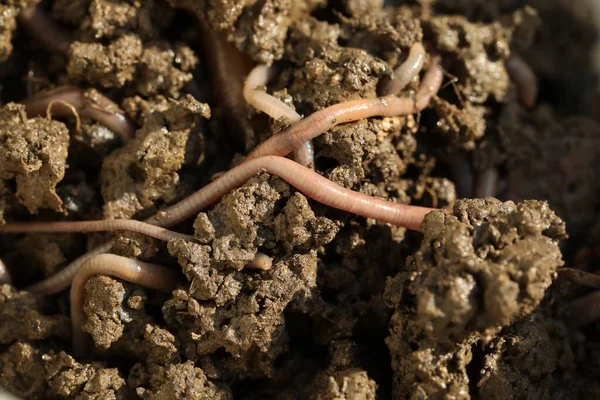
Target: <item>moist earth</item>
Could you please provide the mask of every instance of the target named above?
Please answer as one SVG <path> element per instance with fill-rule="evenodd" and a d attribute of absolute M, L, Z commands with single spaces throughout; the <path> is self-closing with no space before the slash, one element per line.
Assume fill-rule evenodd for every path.
<path fill-rule="evenodd" d="M 426 47 L 425 70 L 439 54 L 445 74 L 444 86 L 421 114 L 367 119 L 336 126 L 314 140 L 316 172 L 341 186 L 395 202 L 436 208 L 415 232 L 332 209 L 315 202 L 278 177 L 262 171 L 174 230 L 193 235 L 193 240 L 174 239 L 166 243 L 132 233 L 2 235 L 0 254 L 15 282 L 0 285 L 0 388 L 23 398 L 142 399 L 346 399 L 595 398 L 600 395 L 596 322 L 574 327 L 569 305 L 595 291 L 560 276 L 565 265 L 595 273 L 600 255 L 600 181 L 597 77 L 590 62 L 597 33 L 579 1 L 499 1 L 256 0 L 82 0 L 26 1 L 0 0 L 0 225 L 14 221 L 67 221 L 124 218 L 144 219 L 191 194 L 243 160 L 250 148 L 289 127 L 287 119 L 271 120 L 247 105 L 240 96 L 243 81 L 253 62 L 276 66 L 277 73 L 265 89 L 304 116 L 344 101 L 375 97 L 417 41 Z M 72 353 L 68 290 L 47 298 L 33 294 L 26 287 L 53 274 L 106 239 L 113 239 L 112 253 L 169 266 L 182 274 L 175 290 L 165 294 L 108 276 L 92 276 L 85 285 L 84 332 L 90 349 L 82 358 Z M 129 141 L 89 118 L 30 116 L 21 103 L 29 97 L 66 84 L 105 95 L 118 105 L 137 128 Z M 67 52 L 51 52 L 22 19 L 36 6 L 72 39 Z M 506 64 L 519 56 L 536 76 L 539 96 L 533 107 L 520 101 L 531 83 L 512 79 Z M 417 76 L 398 95 L 413 98 L 421 83 Z M 273 259 L 269 269 L 252 268 L 256 255 Z"/>

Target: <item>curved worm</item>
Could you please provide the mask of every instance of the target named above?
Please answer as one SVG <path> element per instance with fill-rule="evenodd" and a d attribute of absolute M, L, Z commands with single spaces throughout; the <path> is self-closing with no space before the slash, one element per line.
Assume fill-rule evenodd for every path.
<path fill-rule="evenodd" d="M 334 105 L 318 111 L 305 118 L 288 128 L 280 134 L 270 138 L 257 147 L 248 155 L 248 159 L 269 155 L 276 155 L 283 156 L 300 147 L 304 143 L 318 136 L 337 125 L 358 120 L 377 116 L 388 117 L 407 115 L 421 111 L 427 107 L 431 99 L 438 91 L 441 86 L 443 75 L 439 57 L 434 57 L 431 65 L 423 79 L 415 101 L 405 98 L 399 98 L 393 95 L 369 99 L 352 100 Z"/>
<path fill-rule="evenodd" d="M 265 169 L 269 173 L 280 177 L 308 197 L 327 206 L 383 222 L 401 226 L 411 230 L 419 230 L 423 217 L 434 209 L 397 203 L 366 195 L 340 186 L 311 170 L 291 160 L 276 156 L 263 156 L 245 162 L 233 168 L 206 186 L 180 202 L 162 211 L 159 217 L 155 216 L 147 220 L 148 223 L 161 226 L 171 226 L 186 220 L 234 189 L 240 186 L 261 170 Z"/>
<path fill-rule="evenodd" d="M 67 104 L 73 106 L 81 116 L 87 117 L 103 125 L 120 136 L 124 142 L 132 138 L 136 130 L 136 126 L 115 103 L 103 95 L 99 94 L 90 97 L 85 90 L 71 86 L 63 86 L 38 95 L 25 100 L 24 103 L 28 117 L 42 116 L 46 114 L 50 104 L 52 113 L 61 117 L 67 117 L 72 115 L 72 109 Z"/>
<path fill-rule="evenodd" d="M 397 68 L 394 71 L 393 79 L 390 79 L 385 82 L 382 87 L 382 95 L 396 95 L 403 89 L 419 74 L 423 67 L 426 53 L 422 44 L 418 42 L 412 45 L 409 51 L 409 54 L 406 60 Z"/>
<path fill-rule="evenodd" d="M 50 51 L 56 53 L 66 54 L 72 42 L 71 34 L 65 29 L 59 25 L 51 18 L 47 14 L 44 10 L 38 6 L 36 7 L 25 8 L 21 10 L 17 18 L 19 22 L 30 35 Z"/>
<path fill-rule="evenodd" d="M 441 57 L 439 56 L 432 57 L 431 64 L 422 79 L 421 84 L 415 98 L 416 102 L 416 110 L 421 111 L 427 107 L 432 99 L 440 89 L 441 85 L 443 81 L 444 73 L 441 63 Z"/>
<path fill-rule="evenodd" d="M 361 194 L 341 187 L 321 176 L 305 168 L 304 177 L 316 178 L 316 183 L 304 181 L 290 172 L 303 167 L 291 161 L 277 157 L 259 157 L 269 155 L 286 155 L 308 141 L 338 124 L 375 116 L 387 116 L 406 115 L 424 109 L 441 85 L 443 74 L 439 62 L 439 58 L 435 58 L 424 79 L 416 101 L 389 96 L 381 98 L 349 101 L 323 109 L 300 121 L 281 134 L 271 138 L 258 147 L 249 155 L 248 160 L 189 197 L 147 219 L 147 223 L 163 227 L 170 227 L 186 219 L 217 200 L 229 191 L 239 186 L 262 168 L 277 175 L 276 168 L 269 170 L 269 160 L 278 159 L 284 161 L 273 161 L 272 167 L 284 166 L 281 175 L 282 179 L 291 174 L 289 184 L 303 184 L 305 194 L 311 197 L 311 193 L 316 195 L 312 198 L 319 201 L 319 183 L 324 183 L 327 189 L 324 204 L 352 212 L 356 206 L 373 218 L 388 222 L 385 218 L 374 217 L 368 213 L 369 207 L 375 203 L 374 214 L 390 217 L 394 215 L 398 218 L 390 218 L 390 222 L 399 224 L 411 229 L 418 230 L 424 215 L 433 210 L 426 208 L 393 203 Z M 51 294 L 59 292 L 67 287 L 73 275 L 87 259 L 95 255 L 107 252 L 112 246 L 113 242 L 108 242 L 83 255 L 55 275 L 27 289 L 33 292 Z M 342 206 L 353 205 L 347 209 L 335 205 L 341 201 Z M 286 170 L 285 165 L 291 166 L 291 170 Z M 254 158 L 255 162 L 246 166 Z M 348 197 L 351 203 L 344 201 Z"/>
<path fill-rule="evenodd" d="M 183 234 L 137 220 L 125 219 L 109 219 L 105 220 L 79 221 L 41 222 L 13 222 L 0 226 L 0 233 L 56 233 L 79 232 L 129 231 L 146 235 L 160 240 L 167 241 L 174 239 L 183 239 L 188 241 L 193 240 L 193 236 Z"/>
<path fill-rule="evenodd" d="M 236 48 L 233 44 L 228 42 L 223 34 L 214 31 L 208 27 L 205 21 L 197 17 L 198 25 L 203 41 L 203 48 L 206 54 L 206 58 L 212 64 L 208 70 L 210 87 L 217 98 L 218 103 L 226 113 L 225 126 L 233 132 L 233 138 L 248 151 L 255 142 L 255 133 L 249 121 L 247 107 L 243 95 L 243 77 L 247 75 L 251 67 L 250 59 Z"/>
<path fill-rule="evenodd" d="M 70 263 L 58 272 L 47 279 L 25 288 L 25 290 L 38 295 L 46 296 L 56 294 L 68 288 L 72 281 L 73 277 L 86 261 L 95 256 L 108 252 L 114 244 L 113 239 L 87 252 Z"/>
<path fill-rule="evenodd" d="M 4 284 L 8 284 L 12 285 L 12 278 L 6 266 L 0 258 L 0 285 Z"/>
<path fill-rule="evenodd" d="M 293 124 L 303 119 L 295 110 L 280 100 L 264 91 L 255 89 L 260 86 L 266 86 L 274 74 L 276 68 L 263 65 L 257 65 L 249 74 L 244 85 L 243 93 L 245 98 L 248 103 L 258 110 L 265 113 L 275 120 L 286 118 Z M 314 164 L 314 151 L 312 141 L 309 140 L 294 151 L 294 160 L 302 165 L 306 167 L 313 168 Z"/>
<path fill-rule="evenodd" d="M 511 80 L 515 83 L 521 103 L 528 108 L 534 107 L 537 100 L 538 92 L 538 81 L 536 75 L 528 64 L 520 57 L 516 55 L 512 55 L 505 63 L 506 68 Z"/>
<path fill-rule="evenodd" d="M 95 275 L 109 275 L 138 285 L 168 293 L 175 289 L 178 279 L 178 275 L 176 271 L 160 265 L 147 263 L 111 254 L 100 254 L 89 258 L 84 262 L 73 278 L 70 293 L 72 334 L 73 352 L 77 357 L 85 354 L 86 342 L 82 328 L 85 318 L 84 305 L 85 285 L 89 278 Z"/>

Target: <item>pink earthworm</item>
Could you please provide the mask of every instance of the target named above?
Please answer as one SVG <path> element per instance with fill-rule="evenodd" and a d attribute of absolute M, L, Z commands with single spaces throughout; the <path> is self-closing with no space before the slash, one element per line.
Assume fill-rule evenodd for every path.
<path fill-rule="evenodd" d="M 416 110 L 419 112 L 425 109 L 429 104 L 431 100 L 439 91 L 444 77 L 444 71 L 441 65 L 441 57 L 436 55 L 432 57 L 431 64 L 423 77 L 415 98 L 416 104 Z"/>
<path fill-rule="evenodd" d="M 8 284 L 12 285 L 12 280 L 11 275 L 9 271 L 3 261 L 0 258 L 0 285 L 3 284 Z"/>
<path fill-rule="evenodd" d="M 167 241 L 175 239 L 193 240 L 193 236 L 183 234 L 171 231 L 142 221 L 127 219 L 107 219 L 105 220 L 76 221 L 40 222 L 10 222 L 0 227 L 0 233 L 56 233 L 79 232 L 129 231 L 146 235 L 160 240 Z"/>
<path fill-rule="evenodd" d="M 17 18 L 19 22 L 30 35 L 45 47 L 52 52 L 66 54 L 72 42 L 71 34 L 64 28 L 59 25 L 53 20 L 47 14 L 41 7 L 37 6 L 38 7 L 22 8 Z"/>
<path fill-rule="evenodd" d="M 25 290 L 37 295 L 46 296 L 56 294 L 64 290 L 70 286 L 74 276 L 84 263 L 91 258 L 98 255 L 106 253 L 111 249 L 114 244 L 114 240 L 110 240 L 97 247 L 96 247 L 82 255 L 70 263 L 65 267 L 55 274 L 44 280 L 25 288 Z"/>
<path fill-rule="evenodd" d="M 146 222 L 156 226 L 169 227 L 177 224 L 189 218 L 216 201 L 232 190 L 240 186 L 259 171 L 264 170 L 283 179 L 312 199 L 328 206 L 366 217 L 418 231 L 423 217 L 436 209 L 401 204 L 362 194 L 340 186 L 311 170 L 291 160 L 276 156 L 264 156 L 241 163 L 214 181 L 185 199 L 149 218 Z M 26 289 L 44 295 L 54 294 L 68 287 L 71 278 L 86 260 L 95 255 L 107 252 L 113 245 L 109 242 L 87 253 L 68 265 L 57 274 Z"/>
<path fill-rule="evenodd" d="M 431 65 L 423 78 L 421 85 L 417 93 L 415 101 L 405 98 L 400 98 L 393 95 L 368 99 L 352 100 L 334 105 L 318 111 L 305 118 L 288 128 L 283 132 L 270 138 L 257 147 L 248 155 L 248 159 L 269 155 L 276 155 L 283 156 L 293 151 L 301 146 L 306 142 L 318 136 L 337 125 L 358 120 L 377 116 L 388 117 L 407 115 L 421 111 L 427 107 L 431 99 L 438 91 L 441 86 L 443 75 L 439 57 L 433 57 Z"/>
<path fill-rule="evenodd" d="M 304 185 L 298 188 L 311 198 L 324 204 L 351 212 L 357 210 L 367 215 L 359 214 L 386 222 L 397 223 L 409 229 L 419 230 L 422 217 L 433 209 L 393 203 L 354 192 L 336 185 L 325 178 L 291 161 L 270 155 L 286 155 L 313 138 L 338 124 L 375 116 L 387 116 L 406 115 L 424 109 L 441 85 L 443 74 L 438 58 L 434 58 L 432 64 L 423 80 L 416 101 L 389 96 L 381 98 L 349 101 L 323 109 L 300 121 L 281 134 L 271 138 L 256 148 L 246 161 L 187 198 L 161 211 L 145 221 L 151 224 L 168 228 L 192 216 L 247 180 L 259 170 L 263 168 L 277 176 L 279 171 L 284 181 L 288 176 L 290 184 L 298 183 Z M 89 257 L 106 252 L 113 246 L 111 241 L 94 249 L 75 260 L 57 274 L 27 289 L 44 295 L 55 293 L 68 287 L 71 277 Z M 305 181 L 294 175 L 298 168 L 304 169 L 302 177 L 314 178 L 313 182 Z M 325 190 L 320 194 L 319 184 L 324 184 Z"/>
<path fill-rule="evenodd" d="M 325 205 L 365 217 L 419 231 L 422 218 L 434 209 L 396 203 L 367 195 L 347 189 L 334 183 L 315 172 L 291 160 L 277 156 L 263 156 L 246 161 L 230 170 L 206 186 L 180 202 L 164 210 L 159 215 L 146 220 L 152 224 L 162 226 L 171 226 L 186 220 L 234 189 L 240 186 L 257 173 L 262 170 L 281 178 L 310 198 Z"/>
<path fill-rule="evenodd" d="M 265 113 L 275 120 L 283 118 L 287 119 L 293 124 L 303 119 L 295 110 L 280 100 L 264 91 L 255 89 L 258 87 L 267 85 L 275 73 L 275 67 L 260 64 L 254 67 L 248 76 L 244 85 L 243 94 L 246 101 L 255 108 L 260 111 Z M 300 164 L 310 168 L 314 168 L 314 148 L 311 140 L 309 140 L 294 151 L 294 160 Z"/>
<path fill-rule="evenodd" d="M 506 68 L 512 81 L 515 83 L 521 103 L 528 108 L 534 107 L 537 100 L 538 92 L 538 81 L 534 72 L 528 64 L 520 57 L 516 55 L 512 55 L 505 63 Z"/>
<path fill-rule="evenodd" d="M 227 41 L 225 35 L 210 28 L 204 19 L 198 17 L 197 20 L 203 43 L 203 49 L 206 54 L 206 58 L 211 63 L 208 69 L 209 82 L 218 104 L 224 110 L 225 116 L 224 125 L 233 133 L 232 137 L 247 150 L 253 145 L 256 139 L 254 130 L 249 121 L 247 107 L 243 95 L 243 79 L 251 69 L 251 61 L 247 56 L 237 49 L 235 45 Z"/>
<path fill-rule="evenodd" d="M 382 87 L 382 95 L 396 95 L 410 83 L 421 71 L 424 65 L 426 52 L 422 44 L 418 42 L 412 45 L 409 51 L 409 54 L 407 58 L 399 67 L 394 70 L 393 79 L 390 79 L 385 82 Z"/>
<path fill-rule="evenodd" d="M 84 303 L 85 285 L 92 276 L 99 275 L 109 275 L 138 285 L 168 293 L 175 289 L 178 281 L 179 272 L 160 265 L 147 263 L 124 257 L 111 254 L 100 254 L 89 258 L 84 262 L 74 276 L 70 292 L 71 316 L 73 353 L 78 356 L 85 355 L 86 341 L 82 327 L 85 320 Z"/>
<path fill-rule="evenodd" d="M 72 86 L 63 86 L 47 92 L 42 93 L 27 99 L 23 102 L 29 117 L 44 115 L 49 111 L 58 116 L 65 117 L 72 115 L 72 109 L 66 105 L 72 105 L 81 116 L 87 117 L 105 126 L 120 136 L 125 142 L 132 138 L 136 130 L 136 126 L 115 103 L 103 95 L 96 92 L 90 95 L 83 89 Z"/>

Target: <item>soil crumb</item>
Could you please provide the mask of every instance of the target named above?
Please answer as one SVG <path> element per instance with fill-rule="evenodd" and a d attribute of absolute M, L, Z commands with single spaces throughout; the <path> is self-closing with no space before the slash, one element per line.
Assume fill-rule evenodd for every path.
<path fill-rule="evenodd" d="M 63 123 L 39 117 L 32 119 L 27 118 L 24 106 L 12 103 L 0 107 L 0 140 L 3 150 L 0 154 L 0 180 L 16 180 L 16 194 L 22 204 L 32 213 L 37 213 L 39 209 L 48 208 L 61 212 L 63 203 L 56 191 L 56 186 L 64 177 L 67 166 L 66 162 L 68 153 L 69 137 L 69 131 Z"/>

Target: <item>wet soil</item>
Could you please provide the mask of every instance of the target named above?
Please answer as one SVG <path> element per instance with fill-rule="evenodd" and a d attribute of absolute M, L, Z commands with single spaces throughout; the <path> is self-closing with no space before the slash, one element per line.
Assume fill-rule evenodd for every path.
<path fill-rule="evenodd" d="M 439 208 L 425 217 L 421 234 L 331 209 L 311 200 L 278 177 L 261 172 L 192 219 L 173 228 L 195 238 L 164 243 L 135 234 L 65 234 L 1 235 L 0 256 L 15 282 L 0 285 L 0 387 L 22 398 L 143 399 L 417 399 L 514 399 L 595 398 L 599 397 L 598 321 L 575 327 L 568 305 L 595 290 L 574 284 L 559 275 L 564 266 L 595 272 L 600 254 L 600 161 L 599 98 L 592 51 L 598 35 L 581 1 L 451 0 L 390 1 L 372 0 L 150 0 L 0 0 L 0 225 L 10 221 L 145 218 L 182 199 L 239 162 L 250 149 L 288 126 L 255 111 L 239 97 L 244 76 L 255 63 L 275 64 L 279 72 L 266 89 L 305 116 L 338 102 L 375 96 L 415 42 L 422 42 L 428 55 L 441 55 L 446 82 L 428 109 L 417 115 L 363 120 L 338 126 L 315 139 L 315 171 L 344 187 L 397 202 Z M 83 330 L 90 343 L 85 357 L 72 355 L 68 291 L 47 297 L 36 296 L 24 288 L 51 275 L 93 247 L 112 237 L 113 253 L 165 265 L 181 272 L 181 281 L 172 293 L 161 293 L 108 276 L 95 276 L 86 283 Z M 63 84 L 99 91 L 115 102 L 138 128 L 129 142 L 89 118 L 27 116 L 23 100 Z M 66 53 L 51 51 L 22 21 L 23 11 L 36 5 L 73 38 Z M 534 105 L 522 103 L 530 84 L 517 80 L 506 64 L 517 55 L 534 71 L 539 95 Z M 269 270 L 245 268 L 260 252 L 274 260 Z M 420 81 L 415 78 L 399 95 L 413 97 Z"/>

